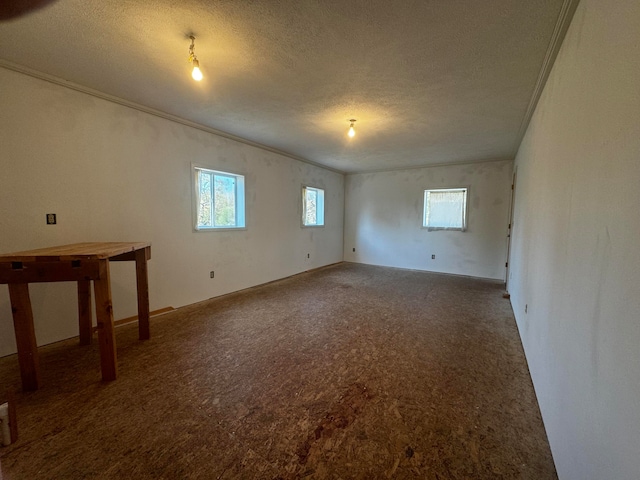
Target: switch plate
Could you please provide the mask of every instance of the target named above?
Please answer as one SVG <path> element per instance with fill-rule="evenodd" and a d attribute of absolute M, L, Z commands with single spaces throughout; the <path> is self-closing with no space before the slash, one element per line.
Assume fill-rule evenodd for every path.
<path fill-rule="evenodd" d="M 46 223 L 49 225 L 55 225 L 57 222 L 56 214 L 54 213 L 50 213 L 46 214 Z"/>
<path fill-rule="evenodd" d="M 210 278 L 214 278 L 214 271 L 210 271 Z"/>

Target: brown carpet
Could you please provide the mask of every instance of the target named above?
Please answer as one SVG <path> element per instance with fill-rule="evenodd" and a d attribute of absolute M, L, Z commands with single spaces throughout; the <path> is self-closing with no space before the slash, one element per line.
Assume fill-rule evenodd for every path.
<path fill-rule="evenodd" d="M 493 281 L 344 263 L 187 307 L 152 319 L 152 340 L 139 342 L 135 324 L 118 328 L 119 380 L 101 383 L 97 344 L 81 348 L 75 339 L 40 348 L 42 385 L 38 392 L 17 394 L 20 437 L 17 443 L 0 450 L 4 480 L 35 479 L 291 479 L 298 478 L 321 479 L 556 479 L 556 474 L 509 302 L 502 298 L 503 284 Z M 16 355 L 0 359 L 0 396 L 7 388 L 20 388 Z"/>

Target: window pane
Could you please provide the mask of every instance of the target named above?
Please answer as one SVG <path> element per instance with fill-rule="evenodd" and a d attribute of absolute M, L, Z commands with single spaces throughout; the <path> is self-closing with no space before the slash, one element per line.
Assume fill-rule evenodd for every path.
<path fill-rule="evenodd" d="M 212 226 L 211 209 L 211 175 L 202 171 L 198 171 L 198 185 L 199 189 L 198 194 L 198 202 L 197 225 L 200 226 Z"/>
<path fill-rule="evenodd" d="M 424 226 L 431 228 L 456 229 L 465 230 L 466 198 L 466 189 L 445 189 L 441 190 L 429 190 L 425 191 L 425 215 Z"/>
<path fill-rule="evenodd" d="M 234 177 L 215 175 L 214 193 L 215 225 L 219 227 L 226 226 L 236 226 L 236 207 L 235 202 L 236 180 Z"/>
<path fill-rule="evenodd" d="M 305 215 L 305 225 L 317 225 L 317 191 L 312 189 L 307 188 L 305 191 L 305 208 L 306 206 Z"/>
<path fill-rule="evenodd" d="M 214 171 L 194 166 L 195 184 L 194 194 L 195 198 L 195 216 L 194 221 L 196 230 L 230 229 L 245 228 L 245 207 L 244 176 L 231 173 Z"/>

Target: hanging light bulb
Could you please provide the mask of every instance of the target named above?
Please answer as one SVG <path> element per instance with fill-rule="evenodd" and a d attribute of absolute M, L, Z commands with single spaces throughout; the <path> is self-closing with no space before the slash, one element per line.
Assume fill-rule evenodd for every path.
<path fill-rule="evenodd" d="M 354 124 L 356 121 L 355 119 L 351 119 L 350 122 L 350 127 L 348 132 L 348 136 L 351 138 L 353 138 L 354 137 L 356 133 L 354 128 Z"/>
<path fill-rule="evenodd" d="M 199 62 L 195 53 L 195 37 L 192 35 L 190 36 L 191 42 L 189 49 L 189 59 L 188 57 L 189 62 L 193 64 L 192 78 L 197 81 L 202 81 L 203 75 L 199 67 Z"/>
<path fill-rule="evenodd" d="M 197 81 L 201 81 L 203 77 L 203 75 L 199 67 L 199 61 L 196 59 L 193 60 L 193 65 L 194 67 L 192 71 L 192 78 Z"/>

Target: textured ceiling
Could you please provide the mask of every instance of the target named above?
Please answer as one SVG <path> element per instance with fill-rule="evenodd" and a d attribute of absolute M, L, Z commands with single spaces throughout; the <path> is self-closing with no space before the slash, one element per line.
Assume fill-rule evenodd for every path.
<path fill-rule="evenodd" d="M 32 13 L 0 24 L 0 65 L 24 67 L 204 125 L 343 172 L 367 171 L 425 165 L 513 158 L 537 88 L 566 0 L 537 0 L 433 1 L 421 0 L 216 0 L 110 0 L 60 0 Z M 205 78 L 200 84 L 191 79 L 187 58 L 190 33 L 196 36 L 196 50 Z M 355 139 L 346 136 L 350 118 L 357 118 Z"/>

